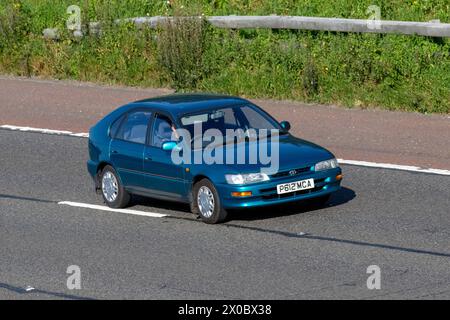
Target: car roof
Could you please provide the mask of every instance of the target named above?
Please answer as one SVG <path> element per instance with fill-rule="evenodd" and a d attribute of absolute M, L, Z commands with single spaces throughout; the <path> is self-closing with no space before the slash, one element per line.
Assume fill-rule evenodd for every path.
<path fill-rule="evenodd" d="M 245 103 L 249 103 L 247 100 L 237 97 L 225 95 L 205 93 L 196 93 L 192 94 L 173 94 L 165 96 L 156 97 L 138 101 L 131 103 L 130 106 L 149 107 L 165 111 L 170 113 L 175 117 L 176 117 L 182 114 L 212 109 Z"/>

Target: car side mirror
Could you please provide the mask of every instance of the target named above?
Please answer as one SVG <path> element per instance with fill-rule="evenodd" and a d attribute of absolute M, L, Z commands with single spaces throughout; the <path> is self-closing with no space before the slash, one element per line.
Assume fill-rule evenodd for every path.
<path fill-rule="evenodd" d="M 171 151 L 175 148 L 176 148 L 178 143 L 174 141 L 167 141 L 162 144 L 162 149 L 165 151 Z"/>
<path fill-rule="evenodd" d="M 289 132 L 291 128 L 291 124 L 287 121 L 282 121 L 280 124 L 284 132 Z"/>

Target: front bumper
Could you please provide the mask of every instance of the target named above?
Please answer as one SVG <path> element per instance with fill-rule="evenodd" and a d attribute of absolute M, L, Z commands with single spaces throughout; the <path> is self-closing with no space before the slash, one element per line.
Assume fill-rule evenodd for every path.
<path fill-rule="evenodd" d="M 320 172 L 315 172 L 282 179 L 275 179 L 267 182 L 244 186 L 236 186 L 228 184 L 220 184 L 216 186 L 221 198 L 221 203 L 224 208 L 229 209 L 233 209 L 264 206 L 272 205 L 313 198 L 327 195 L 339 190 L 341 181 L 336 179 L 336 176 L 341 174 L 341 169 L 337 168 Z M 292 182 L 314 178 L 315 189 L 304 190 L 285 194 L 278 195 L 276 187 L 280 184 Z M 250 190 L 253 196 L 245 197 L 233 197 L 231 192 L 245 192 Z"/>

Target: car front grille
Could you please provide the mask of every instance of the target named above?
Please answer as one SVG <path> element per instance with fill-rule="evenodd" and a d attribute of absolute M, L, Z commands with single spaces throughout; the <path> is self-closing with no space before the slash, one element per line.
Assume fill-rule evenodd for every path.
<path fill-rule="evenodd" d="M 300 175 L 311 171 L 311 167 L 309 165 L 308 167 L 304 167 L 295 169 L 288 170 L 279 172 L 270 176 L 273 179 L 283 178 L 286 177 L 292 177 Z"/>

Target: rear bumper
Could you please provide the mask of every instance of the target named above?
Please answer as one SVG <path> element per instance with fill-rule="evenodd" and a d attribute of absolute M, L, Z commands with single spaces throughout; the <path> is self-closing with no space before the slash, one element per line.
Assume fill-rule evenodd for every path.
<path fill-rule="evenodd" d="M 97 163 L 92 161 L 93 160 L 88 160 L 87 163 L 87 169 L 92 178 L 96 178 L 95 177 L 97 173 L 97 169 L 98 165 Z"/>
<path fill-rule="evenodd" d="M 247 186 L 235 186 L 227 184 L 221 184 L 216 186 L 220 195 L 222 206 L 227 209 L 235 209 L 242 208 L 266 206 L 304 200 L 327 195 L 335 192 L 339 190 L 341 181 L 336 180 L 336 176 L 341 174 L 341 169 L 337 168 L 331 170 L 293 177 L 288 179 L 280 179 L 264 183 Z M 278 196 L 276 187 L 279 184 L 292 182 L 312 178 L 314 179 L 315 185 L 314 189 L 300 191 L 279 195 Z M 231 192 L 244 192 L 251 191 L 253 196 L 239 198 L 231 196 Z"/>

